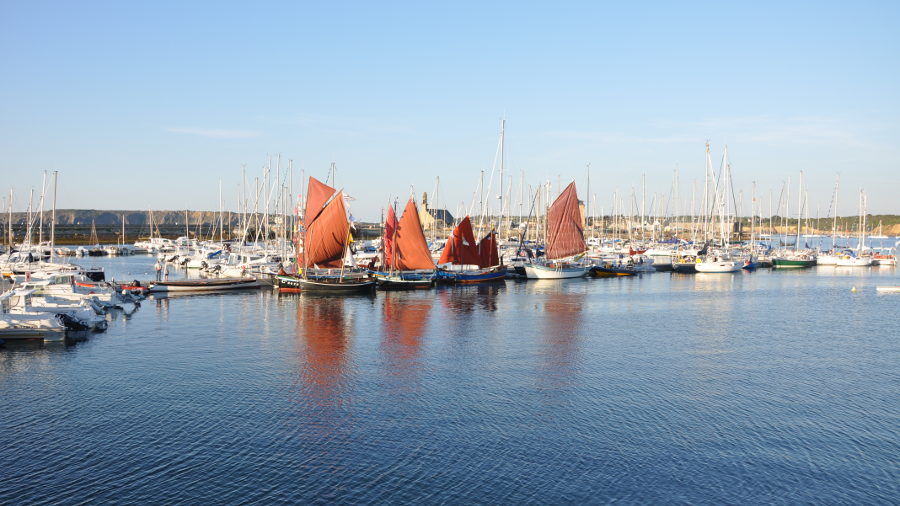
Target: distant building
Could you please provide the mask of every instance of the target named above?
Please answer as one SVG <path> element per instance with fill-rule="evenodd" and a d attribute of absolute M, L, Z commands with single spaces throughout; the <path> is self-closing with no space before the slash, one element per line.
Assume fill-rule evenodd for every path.
<path fill-rule="evenodd" d="M 445 209 L 431 209 L 428 207 L 427 194 L 423 192 L 421 206 L 419 216 L 423 228 L 427 229 L 433 226 L 440 227 L 450 227 L 454 225 L 455 220 L 451 213 Z"/>

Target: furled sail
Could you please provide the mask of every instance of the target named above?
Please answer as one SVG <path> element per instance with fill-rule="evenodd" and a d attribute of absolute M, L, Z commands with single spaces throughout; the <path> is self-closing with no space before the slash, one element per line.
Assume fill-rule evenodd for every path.
<path fill-rule="evenodd" d="M 579 206 L 575 184 L 573 180 L 557 198 L 550 207 L 548 214 L 548 233 L 546 258 L 551 259 L 558 259 L 582 253 L 587 249 L 584 239 L 581 212 Z"/>
<path fill-rule="evenodd" d="M 396 215 L 392 206 L 388 206 L 388 212 L 384 227 L 383 245 L 384 249 L 384 266 L 391 266 L 392 262 L 394 234 L 398 225 Z"/>

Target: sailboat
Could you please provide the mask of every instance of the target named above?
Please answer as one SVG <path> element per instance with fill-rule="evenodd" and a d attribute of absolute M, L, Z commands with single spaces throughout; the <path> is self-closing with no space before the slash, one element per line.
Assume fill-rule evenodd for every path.
<path fill-rule="evenodd" d="M 435 273 L 435 265 L 426 241 L 414 200 L 410 198 L 399 222 L 393 209 L 389 207 L 383 238 L 384 248 L 384 259 L 382 266 L 383 271 L 375 272 L 376 280 L 380 289 L 419 289 L 432 287 Z"/>
<path fill-rule="evenodd" d="M 582 255 L 586 250 L 581 213 L 578 203 L 576 187 L 574 180 L 560 194 L 550 207 L 547 214 L 547 224 L 548 228 L 545 261 L 528 263 L 524 267 L 527 279 L 562 279 L 584 277 L 590 268 L 581 262 L 575 260 L 574 256 Z M 569 257 L 572 261 L 566 261 Z"/>
<path fill-rule="evenodd" d="M 859 204 L 859 219 L 858 223 L 859 239 L 857 250 L 855 254 L 851 251 L 839 256 L 836 261 L 835 265 L 839 267 L 866 267 L 871 266 L 874 262 L 872 255 L 866 254 L 865 248 L 866 230 L 866 194 L 860 189 Z"/>
<path fill-rule="evenodd" d="M 797 221 L 797 230 L 794 249 L 783 248 L 773 257 L 773 267 L 778 268 L 803 268 L 815 266 L 817 263 L 817 255 L 815 251 L 800 248 L 800 243 L 802 216 L 803 188 L 803 170 L 800 174 Z"/>
<path fill-rule="evenodd" d="M 469 284 L 504 280 L 506 275 L 506 267 L 499 265 L 499 256 L 497 248 L 496 232 L 492 231 L 476 245 L 470 219 L 467 215 L 454 229 L 447 241 L 437 265 L 446 265 L 437 272 L 437 280 L 445 282 Z"/>
<path fill-rule="evenodd" d="M 733 191 L 731 187 L 730 166 L 727 160 L 727 145 L 723 155 L 721 172 L 717 182 L 714 198 L 714 203 L 718 210 L 719 236 L 719 243 L 715 249 L 711 249 L 706 255 L 698 258 L 695 264 L 695 271 L 699 273 L 734 273 L 742 270 L 744 263 L 744 259 L 740 258 L 730 249 L 729 238 L 734 219 L 729 210 L 729 194 Z M 709 148 L 707 144 L 707 154 Z"/>
<path fill-rule="evenodd" d="M 370 292 L 375 288 L 375 282 L 369 278 L 367 273 L 346 267 L 345 259 L 349 253 L 350 239 L 350 230 L 343 191 L 338 191 L 310 176 L 308 187 L 306 209 L 304 217 L 303 247 L 298 256 L 298 264 L 302 269 L 296 276 L 281 272 L 275 276 L 275 285 L 281 292 L 353 293 Z"/>

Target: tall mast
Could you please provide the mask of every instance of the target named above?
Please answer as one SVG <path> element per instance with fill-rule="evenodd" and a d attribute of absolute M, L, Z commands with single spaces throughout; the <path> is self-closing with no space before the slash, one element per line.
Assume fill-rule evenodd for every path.
<path fill-rule="evenodd" d="M 837 221 L 837 210 L 838 196 L 839 178 L 839 174 L 836 180 L 834 193 L 833 200 L 833 212 L 832 241 L 832 250 L 836 249 L 836 239 L 837 229 L 836 225 Z"/>
<path fill-rule="evenodd" d="M 591 209 L 591 204 L 590 181 L 590 162 L 586 163 L 587 181 L 587 193 L 588 197 L 587 201 L 585 217 L 585 224 L 587 227 L 590 221 Z M 591 233 L 592 238 L 594 233 Z"/>
<path fill-rule="evenodd" d="M 51 263 L 54 259 L 55 255 L 55 230 L 56 216 L 57 194 L 58 175 L 58 171 L 54 170 L 53 195 L 53 203 L 51 221 L 51 234 L 50 238 L 51 256 Z"/>
<path fill-rule="evenodd" d="M 498 235 L 502 224 L 502 219 L 504 211 L 503 201 L 504 191 L 504 157 L 505 123 L 505 119 L 501 119 L 500 136 L 500 184 L 499 201 L 498 230 Z"/>
<path fill-rule="evenodd" d="M 9 193 L 8 210 L 8 248 L 11 253 L 14 239 L 12 229 L 12 212 L 13 200 L 14 196 L 11 188 Z"/>
<path fill-rule="evenodd" d="M 798 250 L 800 249 L 800 234 L 802 215 L 802 207 L 803 185 L 803 172 L 801 169 L 800 174 L 800 178 L 798 186 L 798 203 L 797 226 L 797 233 L 795 245 L 795 249 Z"/>
<path fill-rule="evenodd" d="M 222 197 L 222 182 L 220 178 L 219 183 L 219 239 L 220 243 L 225 243 L 223 238 L 224 234 L 223 204 Z"/>
<path fill-rule="evenodd" d="M 44 203 L 46 188 L 47 171 L 45 170 L 42 177 L 42 187 L 40 199 L 39 212 L 39 237 L 38 244 L 40 245 L 43 241 L 43 227 L 44 207 Z"/>

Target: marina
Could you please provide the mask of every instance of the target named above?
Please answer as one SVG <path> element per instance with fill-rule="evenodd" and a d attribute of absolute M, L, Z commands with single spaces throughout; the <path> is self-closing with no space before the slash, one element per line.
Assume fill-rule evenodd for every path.
<path fill-rule="evenodd" d="M 900 3 L 877 0 L 862 3 L 518 2 L 445 3 L 349 2 L 2 2 L 0 16 L 0 359 L 0 505 L 451 505 L 900 505 L 900 207 L 900 70 Z"/>
<path fill-rule="evenodd" d="M 132 315 L 113 310 L 107 331 L 68 342 L 8 342 L 0 351 L 0 408 L 17 441 L 0 452 L 0 465 L 9 470 L 0 484 L 1 502 L 188 501 L 215 491 L 233 491 L 249 501 L 270 502 L 289 496 L 296 503 L 337 496 L 367 503 L 390 497 L 403 502 L 427 501 L 435 489 L 444 490 L 450 501 L 471 503 L 571 501 L 591 503 L 598 485 L 609 499 L 644 502 L 648 497 L 647 480 L 667 479 L 666 494 L 688 502 L 807 502 L 822 497 L 853 503 L 891 502 L 896 495 L 896 481 L 881 471 L 893 467 L 896 445 L 896 338 L 884 330 L 897 324 L 895 295 L 876 292 L 876 286 L 900 285 L 896 270 L 816 268 L 802 270 L 762 270 L 731 275 L 661 273 L 604 279 L 517 281 L 343 297 L 281 293 L 272 289 L 184 295 L 151 294 Z M 153 256 L 91 258 L 112 279 L 145 279 L 153 275 Z M 85 486 L 86 481 L 108 483 L 101 489 Z"/>

